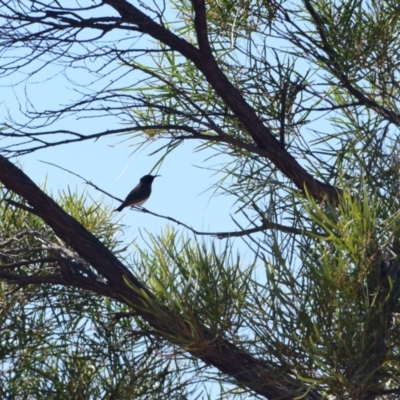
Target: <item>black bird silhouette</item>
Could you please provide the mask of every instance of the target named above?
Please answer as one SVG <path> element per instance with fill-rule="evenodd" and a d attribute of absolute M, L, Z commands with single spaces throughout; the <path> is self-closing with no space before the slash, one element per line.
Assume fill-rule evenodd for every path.
<path fill-rule="evenodd" d="M 147 201 L 150 196 L 152 188 L 152 183 L 154 179 L 161 175 L 146 175 L 141 178 L 139 183 L 135 187 L 128 195 L 121 205 L 117 209 L 113 210 L 120 212 L 124 208 L 130 206 L 141 206 Z"/>

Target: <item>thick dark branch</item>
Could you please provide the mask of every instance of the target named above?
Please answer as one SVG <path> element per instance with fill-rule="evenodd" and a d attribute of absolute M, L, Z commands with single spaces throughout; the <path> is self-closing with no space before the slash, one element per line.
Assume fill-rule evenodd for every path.
<path fill-rule="evenodd" d="M 317 199 L 326 198 L 337 203 L 340 190 L 317 180 L 300 166 L 293 156 L 283 149 L 272 133 L 262 122 L 253 109 L 245 100 L 240 93 L 225 76 L 212 56 L 208 56 L 185 40 L 180 38 L 167 29 L 158 24 L 131 4 L 124 0 L 103 0 L 116 10 L 125 22 L 136 25 L 139 31 L 147 34 L 179 52 L 185 57 L 193 62 L 216 92 L 230 108 L 253 139 L 257 146 L 266 151 L 268 159 L 301 190 L 306 186 L 309 193 Z"/>
<path fill-rule="evenodd" d="M 200 50 L 211 57 L 212 57 L 212 54 L 208 37 L 207 28 L 206 11 L 205 0 L 191 0 L 194 8 L 195 16 L 194 20 L 196 31 L 198 41 Z"/>

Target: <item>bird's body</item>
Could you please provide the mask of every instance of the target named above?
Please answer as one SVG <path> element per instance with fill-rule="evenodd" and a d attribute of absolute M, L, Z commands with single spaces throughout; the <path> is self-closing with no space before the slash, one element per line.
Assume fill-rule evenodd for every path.
<path fill-rule="evenodd" d="M 152 188 L 151 186 L 153 181 L 158 175 L 146 175 L 141 178 L 139 183 L 135 187 L 128 195 L 121 205 L 117 209 L 113 210 L 120 212 L 123 208 L 127 207 L 140 206 L 144 204 L 150 196 Z"/>

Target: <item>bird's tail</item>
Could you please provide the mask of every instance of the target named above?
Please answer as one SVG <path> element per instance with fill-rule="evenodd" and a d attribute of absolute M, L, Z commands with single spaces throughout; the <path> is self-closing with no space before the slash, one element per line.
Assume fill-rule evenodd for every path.
<path fill-rule="evenodd" d="M 124 207 L 125 207 L 124 204 L 121 204 L 119 207 L 114 210 L 114 213 L 116 211 L 121 212 Z"/>

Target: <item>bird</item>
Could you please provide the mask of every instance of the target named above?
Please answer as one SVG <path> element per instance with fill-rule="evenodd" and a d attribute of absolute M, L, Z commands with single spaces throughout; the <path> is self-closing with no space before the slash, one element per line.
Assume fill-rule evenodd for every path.
<path fill-rule="evenodd" d="M 120 212 L 124 208 L 130 206 L 130 207 L 143 205 L 148 199 L 150 196 L 152 188 L 152 183 L 154 179 L 161 175 L 144 175 L 140 180 L 140 181 L 128 195 L 126 198 L 118 208 L 114 210 Z"/>

